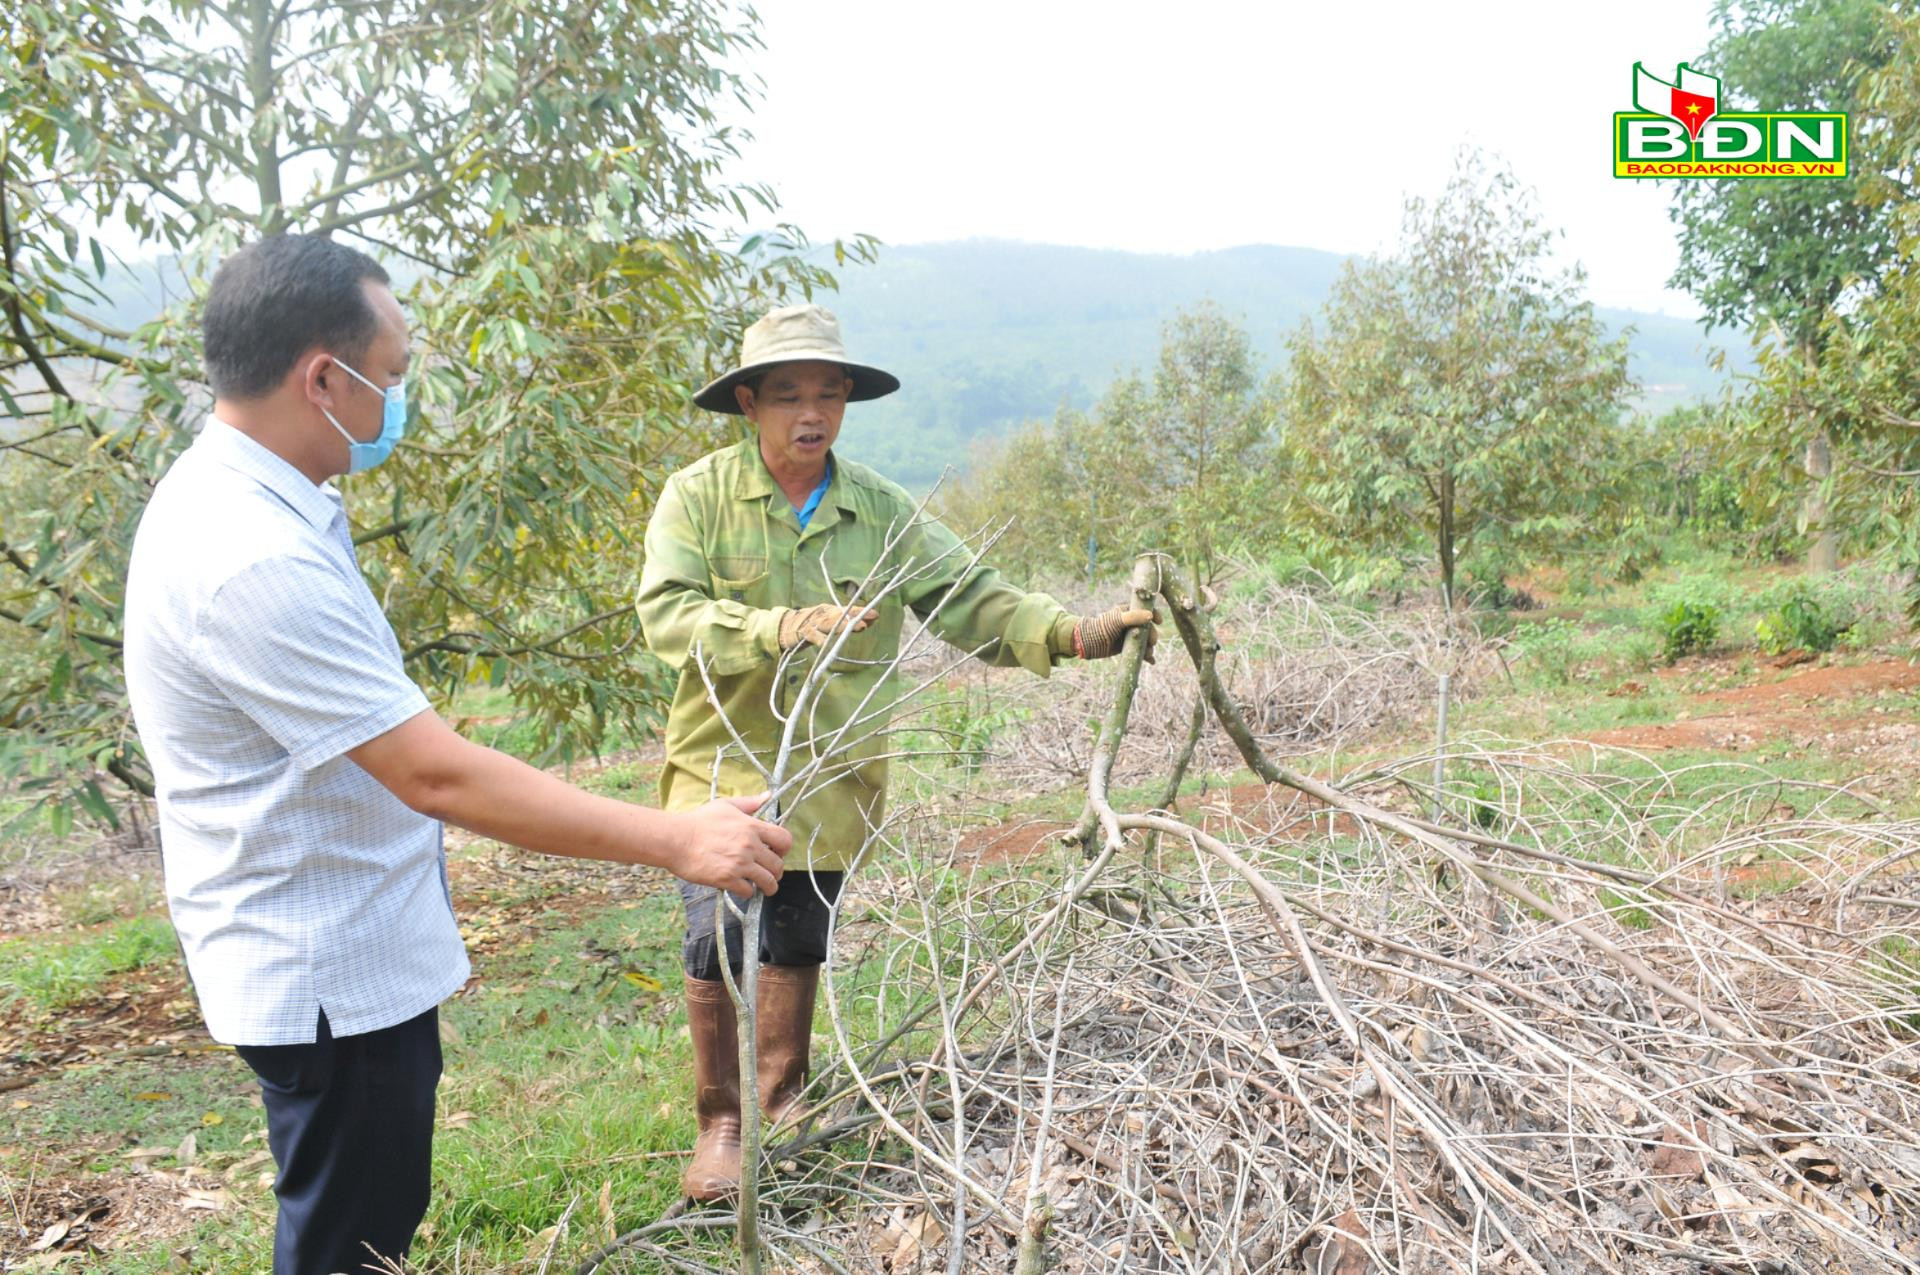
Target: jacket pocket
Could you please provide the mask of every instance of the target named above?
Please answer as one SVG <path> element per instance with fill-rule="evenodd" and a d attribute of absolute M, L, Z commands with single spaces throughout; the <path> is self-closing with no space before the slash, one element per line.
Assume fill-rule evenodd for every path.
<path fill-rule="evenodd" d="M 708 558 L 712 596 L 717 600 L 732 601 L 763 608 L 772 604 L 767 597 L 768 561 L 764 555 L 716 556 Z"/>
<path fill-rule="evenodd" d="M 872 666 L 890 661 L 898 654 L 905 608 L 899 588 L 875 600 L 891 574 L 884 562 L 876 568 L 874 560 L 884 551 L 884 542 L 876 535 L 848 534 L 860 528 L 842 528 L 823 552 L 826 582 L 831 588 L 833 602 L 848 608 L 864 604 L 876 611 L 876 618 L 864 629 L 848 636 L 838 655 L 842 669 Z"/>

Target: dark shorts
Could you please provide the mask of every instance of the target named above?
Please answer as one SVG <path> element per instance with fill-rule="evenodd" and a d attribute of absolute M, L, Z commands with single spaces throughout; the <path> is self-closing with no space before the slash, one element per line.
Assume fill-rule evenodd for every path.
<path fill-rule="evenodd" d="M 818 966 L 826 960 L 833 907 L 844 885 L 844 872 L 809 872 L 789 870 L 782 875 L 778 892 L 767 897 L 762 912 L 760 962 L 780 966 Z M 683 965 L 690 978 L 718 982 L 722 977 L 715 934 L 717 889 L 681 882 L 680 888 L 687 925 L 683 946 Z M 736 976 L 742 967 L 740 919 L 731 908 L 721 905 L 725 913 L 725 935 L 729 965 Z M 745 904 L 735 898 L 732 902 L 744 913 Z"/>

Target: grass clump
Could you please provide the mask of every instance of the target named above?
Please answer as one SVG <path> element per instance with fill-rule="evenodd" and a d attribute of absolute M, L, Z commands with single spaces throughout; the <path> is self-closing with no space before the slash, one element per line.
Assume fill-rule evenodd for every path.
<path fill-rule="evenodd" d="M 42 1013 L 50 1013 L 97 995 L 113 976 L 174 958 L 178 946 L 171 926 L 163 916 L 151 914 L 120 921 L 79 936 L 0 942 L 0 1003 L 10 1007 L 24 1001 Z"/>

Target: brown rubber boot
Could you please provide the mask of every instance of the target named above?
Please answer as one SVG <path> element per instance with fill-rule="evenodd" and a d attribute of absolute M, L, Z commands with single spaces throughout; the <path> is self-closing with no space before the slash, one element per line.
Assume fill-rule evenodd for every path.
<path fill-rule="evenodd" d="M 699 1202 L 720 1199 L 738 1192 L 741 1172 L 741 1099 L 736 1012 L 724 982 L 684 978 L 688 1022 L 693 1049 L 698 1133 L 693 1154 L 682 1178 L 685 1195 Z"/>
<path fill-rule="evenodd" d="M 757 1070 L 761 1101 L 769 1125 L 802 1116 L 797 1100 L 805 1086 L 809 1067 L 811 1034 L 819 975 L 819 966 L 764 966 L 759 970 L 757 996 Z"/>

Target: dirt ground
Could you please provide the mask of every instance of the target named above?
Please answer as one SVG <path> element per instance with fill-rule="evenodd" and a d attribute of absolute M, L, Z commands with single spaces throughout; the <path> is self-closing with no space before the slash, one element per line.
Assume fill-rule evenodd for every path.
<path fill-rule="evenodd" d="M 1873 703 L 1920 690 L 1920 665 L 1896 658 L 1860 664 L 1811 667 L 1790 665 L 1762 666 L 1749 684 L 1692 694 L 1675 721 L 1632 725 L 1585 733 L 1579 739 L 1642 752 L 1679 749 L 1741 753 L 1766 745 L 1783 745 L 1795 751 L 1851 760 L 1861 775 L 1878 772 L 1920 777 L 1920 714 L 1896 703 Z M 1255 783 L 1185 795 L 1178 804 L 1211 829 L 1230 819 L 1257 822 L 1266 835 L 1301 838 L 1328 833 L 1327 817 L 1303 797 Z M 965 830 L 955 839 L 956 857 L 962 862 L 993 863 L 1024 860 L 1049 850 L 1071 822 L 1026 818 Z M 1693 660 L 1616 687 L 1610 694 L 1627 697 L 1647 694 L 1649 681 L 1673 684 L 1688 679 L 1735 676 L 1736 663 L 1723 657 Z"/>
<path fill-rule="evenodd" d="M 1698 708 L 1681 720 L 1615 728 L 1585 735 L 1591 742 L 1632 749 L 1693 749 L 1744 752 L 1765 744 L 1784 743 L 1800 751 L 1819 752 L 1829 757 L 1859 757 L 1861 770 L 1911 769 L 1920 758 L 1920 723 L 1889 705 L 1861 701 L 1920 689 L 1920 666 L 1901 660 L 1881 660 L 1874 663 L 1766 671 L 1766 677 L 1750 685 L 1708 692 L 1692 697 Z M 1655 677 L 1678 678 L 1684 671 L 1664 670 Z M 1632 695 L 1638 684 L 1629 682 L 1616 692 Z"/>

